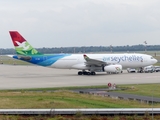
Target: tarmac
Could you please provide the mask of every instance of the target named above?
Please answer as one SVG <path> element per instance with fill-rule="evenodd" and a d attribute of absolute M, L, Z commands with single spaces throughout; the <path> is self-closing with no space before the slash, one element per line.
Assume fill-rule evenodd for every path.
<path fill-rule="evenodd" d="M 124 84 L 137 84 L 156 83 L 160 83 L 160 72 L 148 73 L 128 73 L 125 71 L 121 74 L 114 74 L 98 73 L 97 74 L 92 76 L 84 75 L 81 76 L 77 75 L 78 70 L 58 69 L 48 68 L 37 66 L 30 66 L 10 65 L 0 65 L 0 89 L 18 89 L 37 88 L 48 88 L 61 87 L 80 86 L 85 86 L 108 85 L 108 83 L 117 84 L 115 85 Z"/>

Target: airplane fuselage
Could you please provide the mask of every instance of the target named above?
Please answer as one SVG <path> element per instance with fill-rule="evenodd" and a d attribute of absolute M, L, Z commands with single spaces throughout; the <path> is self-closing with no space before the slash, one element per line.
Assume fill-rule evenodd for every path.
<path fill-rule="evenodd" d="M 47 67 L 63 69 L 74 69 L 83 70 L 87 70 L 92 67 L 96 67 L 96 69 L 101 69 L 101 66 L 86 66 L 85 61 L 86 63 L 86 61 L 83 56 L 83 54 L 48 54 L 44 54 L 42 55 L 38 55 L 30 56 L 31 58 L 29 61 L 27 58 L 27 60 L 20 58 L 22 60 L 35 64 Z M 106 62 L 106 64 L 118 64 L 122 65 L 123 68 L 137 68 L 144 67 L 150 65 L 152 65 L 157 62 L 152 56 L 144 54 L 138 54 L 135 53 L 131 54 L 87 54 L 90 58 Z M 17 55 L 16 57 L 15 55 L 14 58 L 18 59 Z"/>

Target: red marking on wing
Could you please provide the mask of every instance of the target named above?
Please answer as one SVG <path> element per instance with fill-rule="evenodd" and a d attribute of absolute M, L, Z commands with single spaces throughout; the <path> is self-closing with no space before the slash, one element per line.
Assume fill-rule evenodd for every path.
<path fill-rule="evenodd" d="M 27 41 L 16 31 L 9 31 L 11 37 L 13 42 L 14 46 L 18 46 L 18 44 L 14 41 L 19 41 L 17 42 L 22 43 L 25 41 Z"/>

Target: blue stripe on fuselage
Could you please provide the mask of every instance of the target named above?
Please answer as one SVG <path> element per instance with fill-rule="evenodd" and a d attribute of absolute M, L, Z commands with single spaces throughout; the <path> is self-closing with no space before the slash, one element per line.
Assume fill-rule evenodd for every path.
<path fill-rule="evenodd" d="M 25 59 L 18 56 L 16 55 L 12 57 L 15 59 L 16 59 L 28 62 L 34 64 L 44 66 L 49 66 L 56 62 L 58 60 L 66 56 L 70 56 L 72 54 L 55 54 L 51 55 L 47 54 L 49 55 L 37 55 L 29 56 L 32 58 L 29 60 L 25 60 Z M 27 55 L 26 57 L 28 57 Z"/>

